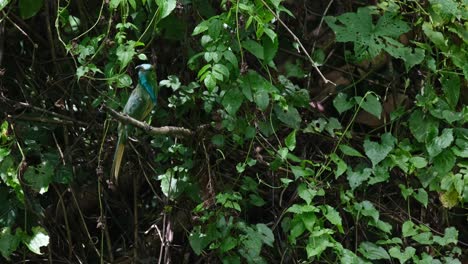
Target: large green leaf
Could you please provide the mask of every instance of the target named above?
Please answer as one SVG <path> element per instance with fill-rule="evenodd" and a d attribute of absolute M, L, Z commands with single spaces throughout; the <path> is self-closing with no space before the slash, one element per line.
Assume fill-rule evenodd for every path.
<path fill-rule="evenodd" d="M 376 244 L 369 242 L 362 242 L 359 247 L 359 252 L 366 258 L 372 260 L 386 259 L 389 260 L 390 256 L 384 248 L 376 245 Z"/>
<path fill-rule="evenodd" d="M 176 8 L 177 1 L 175 0 L 156 0 L 156 2 L 159 8 L 158 10 L 159 14 L 158 16 L 158 20 L 161 20 L 170 15 L 172 11 Z"/>
<path fill-rule="evenodd" d="M 29 249 L 30 250 L 36 254 L 42 254 L 40 250 L 41 247 L 45 247 L 48 246 L 49 242 L 49 236 L 46 230 L 39 226 L 37 226 L 32 228 L 33 235 L 28 239 L 24 242 Z"/>
<path fill-rule="evenodd" d="M 36 15 L 42 7 L 43 5 L 43 0 L 19 0 L 19 7 L 20 15 L 23 19 L 27 19 L 32 17 Z"/>
<path fill-rule="evenodd" d="M 380 144 L 376 142 L 371 141 L 367 138 L 364 142 L 364 148 L 366 155 L 371 161 L 374 167 L 380 162 L 386 158 L 388 154 L 392 151 L 396 142 L 396 140 L 392 135 L 391 133 L 386 133 L 381 137 L 382 139 L 382 143 Z"/>
<path fill-rule="evenodd" d="M 240 89 L 234 88 L 227 90 L 222 100 L 222 104 L 227 112 L 232 115 L 235 115 L 238 110 L 242 104 L 244 99 L 244 98 L 243 94 L 238 90 Z"/>

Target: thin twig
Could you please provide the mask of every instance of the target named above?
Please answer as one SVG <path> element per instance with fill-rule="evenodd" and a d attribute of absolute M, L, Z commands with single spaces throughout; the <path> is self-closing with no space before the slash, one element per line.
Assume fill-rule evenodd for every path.
<path fill-rule="evenodd" d="M 330 83 L 336 86 L 336 84 L 330 80 L 329 80 L 325 77 L 317 66 L 317 65 L 311 57 L 299 39 L 292 31 L 281 19 L 268 5 L 264 0 L 260 0 L 272 14 L 285 28 L 299 45 L 299 46 L 304 53 L 307 57 L 313 67 L 321 77 L 325 84 Z"/>

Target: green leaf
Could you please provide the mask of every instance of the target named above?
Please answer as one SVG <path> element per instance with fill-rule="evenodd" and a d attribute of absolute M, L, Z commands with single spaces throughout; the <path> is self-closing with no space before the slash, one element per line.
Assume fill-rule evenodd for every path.
<path fill-rule="evenodd" d="M 232 51 L 228 50 L 226 50 L 223 54 L 224 58 L 236 69 L 238 69 L 239 65 L 237 58 Z"/>
<path fill-rule="evenodd" d="M 348 156 L 360 157 L 364 158 L 364 156 L 358 151 L 352 147 L 347 145 L 340 144 L 339 147 L 339 148 L 343 153 L 344 154 Z"/>
<path fill-rule="evenodd" d="M 432 236 L 433 236 L 431 232 L 425 232 L 412 236 L 412 239 L 421 244 L 425 245 L 429 245 L 433 244 Z"/>
<path fill-rule="evenodd" d="M 116 82 L 116 86 L 120 88 L 131 87 L 132 83 L 132 81 L 131 77 L 127 74 L 121 74 L 123 75 L 119 75 Z"/>
<path fill-rule="evenodd" d="M 201 228 L 200 226 L 196 226 L 192 231 L 189 236 L 189 242 L 191 247 L 194 251 L 196 255 L 200 255 L 201 254 L 203 249 L 207 247 L 212 240 L 213 238 L 210 236 L 201 232 Z"/>
<path fill-rule="evenodd" d="M 420 169 L 426 167 L 428 163 L 426 159 L 424 157 L 419 157 L 417 156 L 410 158 L 410 160 L 409 160 L 414 167 L 418 169 Z"/>
<path fill-rule="evenodd" d="M 456 245 L 458 242 L 458 237 L 459 233 L 457 229 L 453 227 L 450 227 L 445 229 L 444 236 L 442 237 L 438 236 L 434 236 L 434 242 L 442 246 L 446 246 L 447 245 L 452 244 Z"/>
<path fill-rule="evenodd" d="M 366 200 L 359 203 L 355 203 L 354 205 L 354 209 L 359 213 L 365 216 L 371 217 L 376 223 L 379 219 L 379 213 L 378 211 L 371 202 Z"/>
<path fill-rule="evenodd" d="M 451 108 L 451 109 L 455 109 L 458 103 L 460 94 L 460 87 L 461 85 L 459 76 L 455 73 L 445 73 L 440 80 L 447 102 Z"/>
<path fill-rule="evenodd" d="M 50 161 L 46 160 L 37 166 L 29 166 L 24 174 L 24 178 L 28 184 L 30 184 L 32 188 L 42 194 L 48 191 L 49 184 L 52 182 L 54 173 L 54 165 Z"/>
<path fill-rule="evenodd" d="M 21 229 L 17 229 L 16 233 L 14 236 L 11 232 L 11 228 L 9 227 L 5 227 L 1 229 L 0 236 L 0 252 L 5 259 L 10 260 L 10 258 L 9 258 L 14 251 L 16 251 L 21 241 L 21 239 L 18 230 L 20 230 Z"/>
<path fill-rule="evenodd" d="M 265 111 L 267 108 L 269 104 L 269 100 L 270 100 L 268 92 L 262 89 L 263 90 L 258 90 L 253 96 L 254 101 L 257 106 L 260 110 Z"/>
<path fill-rule="evenodd" d="M 340 114 L 350 109 L 354 106 L 354 102 L 350 100 L 347 99 L 348 95 L 344 93 L 340 93 L 334 98 L 333 103 L 334 106 Z"/>
<path fill-rule="evenodd" d="M 374 167 L 388 156 L 388 154 L 393 150 L 395 143 L 396 145 L 396 139 L 391 135 L 392 134 L 388 132 L 384 134 L 383 134 L 381 138 L 382 138 L 382 143 L 380 144 L 376 142 L 373 142 L 368 139 L 364 140 L 364 144 L 363 144 L 366 156 L 370 159 Z"/>
<path fill-rule="evenodd" d="M 344 231 L 342 227 L 342 220 L 340 214 L 332 207 L 328 205 L 324 205 L 326 206 L 322 206 L 322 210 L 327 220 L 332 224 L 336 226 L 341 233 L 344 233 Z"/>
<path fill-rule="evenodd" d="M 42 255 L 40 254 L 42 254 L 40 250 L 41 247 L 45 247 L 48 246 L 49 242 L 49 236 L 47 232 L 44 228 L 37 226 L 32 228 L 33 235 L 25 241 L 25 245 L 29 248 L 29 250 L 36 254 Z"/>
<path fill-rule="evenodd" d="M 192 36 L 194 36 L 204 32 L 208 30 L 209 28 L 210 20 L 204 20 L 195 27 L 193 31 Z"/>
<path fill-rule="evenodd" d="M 329 247 L 332 247 L 336 244 L 334 244 L 332 239 L 331 238 L 328 234 L 325 234 L 321 235 L 311 235 L 306 246 L 307 257 L 310 258 L 320 255 L 323 252 Z"/>
<path fill-rule="evenodd" d="M 418 232 L 413 222 L 409 221 L 407 221 L 403 223 L 402 228 L 402 233 L 403 237 L 408 237 L 413 236 L 417 234 L 418 234 Z"/>
<path fill-rule="evenodd" d="M 305 201 L 307 205 L 310 205 L 314 197 L 316 196 L 317 192 L 316 190 L 309 188 L 308 187 L 305 183 L 301 183 L 298 187 L 297 189 L 299 197 L 300 197 Z"/>
<path fill-rule="evenodd" d="M 382 108 L 382 106 L 377 97 L 372 93 L 368 93 L 364 98 L 357 96 L 355 98 L 356 102 L 367 112 L 373 115 L 379 119 L 381 118 Z"/>
<path fill-rule="evenodd" d="M 336 170 L 334 172 L 335 175 L 335 179 L 342 175 L 347 169 L 347 165 L 336 153 L 332 153 L 330 156 L 331 159 L 337 166 Z"/>
<path fill-rule="evenodd" d="M 389 261 L 390 257 L 386 250 L 382 247 L 370 242 L 362 242 L 359 247 L 358 251 L 366 258 L 372 260 L 387 259 Z"/>
<path fill-rule="evenodd" d="M 158 12 L 159 12 L 158 16 L 158 20 L 161 20 L 170 15 L 172 11 L 176 8 L 177 1 L 175 0 L 156 0 L 156 2 L 158 6 Z"/>
<path fill-rule="evenodd" d="M 36 15 L 42 7 L 43 5 L 43 0 L 19 0 L 19 12 L 22 19 L 28 19 Z"/>
<path fill-rule="evenodd" d="M 205 75 L 204 82 L 204 83 L 208 90 L 212 91 L 216 86 L 216 79 L 213 74 L 209 73 Z"/>
<path fill-rule="evenodd" d="M 286 111 L 283 111 L 283 110 L 280 106 L 276 105 L 274 109 L 275 113 L 279 120 L 285 124 L 289 127 L 295 129 L 299 129 L 302 120 L 300 115 L 296 108 L 291 106 L 288 106 Z"/>
<path fill-rule="evenodd" d="M 9 4 L 10 0 L 0 0 L 0 11 L 4 9 L 5 6 Z"/>
<path fill-rule="evenodd" d="M 236 247 L 238 240 L 231 236 L 229 236 L 223 240 L 222 241 L 220 245 L 220 249 L 221 253 L 224 253 Z"/>
<path fill-rule="evenodd" d="M 214 64 L 212 68 L 214 72 L 217 72 L 221 74 L 227 78 L 229 78 L 230 74 L 229 70 L 225 65 L 221 64 Z"/>
<path fill-rule="evenodd" d="M 278 43 L 278 38 L 276 38 L 273 40 L 272 40 L 267 36 L 263 36 L 262 41 L 264 52 L 264 60 L 266 64 L 268 64 L 273 61 L 273 59 L 276 55 L 278 49 L 279 41 Z"/>
<path fill-rule="evenodd" d="M 244 99 L 244 97 L 241 91 L 240 92 L 237 88 L 233 88 L 226 91 L 222 100 L 222 104 L 227 112 L 231 115 L 235 115 L 238 110 L 242 104 Z"/>
<path fill-rule="evenodd" d="M 288 151 L 293 151 L 295 149 L 296 145 L 296 131 L 298 130 L 294 130 L 286 137 L 285 142 L 286 147 L 290 150 Z"/>
<path fill-rule="evenodd" d="M 264 47 L 257 42 L 249 39 L 250 40 L 243 41 L 241 46 L 251 53 L 256 57 L 259 59 L 263 60 L 264 58 Z"/>
<path fill-rule="evenodd" d="M 350 168 L 348 168 L 347 175 L 347 179 L 352 190 L 353 190 L 358 187 L 363 183 L 369 179 L 372 171 L 370 168 L 365 168 L 361 170 L 354 171 Z"/>
<path fill-rule="evenodd" d="M 419 188 L 418 191 L 419 192 L 413 193 L 413 197 L 422 204 L 423 204 L 425 208 L 427 208 L 428 202 L 428 195 L 426 191 L 423 188 Z"/>
<path fill-rule="evenodd" d="M 387 12 L 379 18 L 376 25 L 373 24 L 372 9 L 368 7 L 360 7 L 356 13 L 346 13 L 337 17 L 326 16 L 325 20 L 328 25 L 335 33 L 337 42 L 353 42 L 355 55 L 358 60 L 373 58 L 377 56 L 384 48 L 388 47 L 393 43 L 388 43 L 388 39 L 396 39 L 402 34 L 410 30 L 410 27 L 393 13 Z"/>
<path fill-rule="evenodd" d="M 127 44 L 123 45 L 119 45 L 116 51 L 117 58 L 120 63 L 119 65 L 121 70 L 122 69 L 126 68 L 128 64 L 132 61 L 133 57 L 136 53 L 135 49 L 134 42 L 130 41 Z"/>
<path fill-rule="evenodd" d="M 406 247 L 404 252 L 401 252 L 401 248 L 399 246 L 395 246 L 395 247 L 390 248 L 389 253 L 391 257 L 396 258 L 398 259 L 401 264 L 405 263 L 407 261 L 412 258 L 415 254 L 416 253 L 416 249 L 410 246 L 411 247 Z"/>
<path fill-rule="evenodd" d="M 418 142 L 423 143 L 424 143 L 427 137 L 429 132 L 433 130 L 438 128 L 438 121 L 429 115 L 424 114 L 421 110 L 417 109 L 418 110 L 413 111 L 409 119 L 409 127 L 411 132 Z"/>
<path fill-rule="evenodd" d="M 442 151 L 450 146 L 454 140 L 453 133 L 453 129 L 445 128 L 440 136 L 438 136 L 432 139 L 426 146 L 429 156 L 432 158 L 440 154 Z"/>
<path fill-rule="evenodd" d="M 260 237 L 264 244 L 268 245 L 268 246 L 272 247 L 275 240 L 274 237 L 274 235 L 271 229 L 266 225 L 262 223 L 260 223 L 256 225 L 257 230 Z"/>
<path fill-rule="evenodd" d="M 299 166 L 291 166 L 291 169 L 295 177 L 295 179 L 311 176 L 315 174 L 313 170 L 309 168 L 306 167 L 306 168 Z"/>

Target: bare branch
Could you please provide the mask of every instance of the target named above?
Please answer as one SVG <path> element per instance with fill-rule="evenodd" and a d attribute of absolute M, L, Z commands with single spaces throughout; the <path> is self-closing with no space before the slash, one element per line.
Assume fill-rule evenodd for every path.
<path fill-rule="evenodd" d="M 125 114 L 122 114 L 110 108 L 105 105 L 102 105 L 102 108 L 114 118 L 122 123 L 132 125 L 139 128 L 143 130 L 147 133 L 151 135 L 169 135 L 183 137 L 193 136 L 196 132 L 183 127 L 166 126 L 160 127 L 154 127 L 144 122 L 135 119 Z M 201 129 L 207 126 L 206 125 L 199 128 Z"/>

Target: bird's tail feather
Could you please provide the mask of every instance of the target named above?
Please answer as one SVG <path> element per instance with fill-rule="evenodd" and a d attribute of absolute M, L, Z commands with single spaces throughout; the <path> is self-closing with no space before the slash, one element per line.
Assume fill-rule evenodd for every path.
<path fill-rule="evenodd" d="M 122 160 L 125 148 L 125 137 L 124 133 L 119 133 L 118 143 L 117 144 L 115 152 L 112 166 L 111 171 L 113 178 L 114 184 L 118 185 L 118 178 Z"/>

